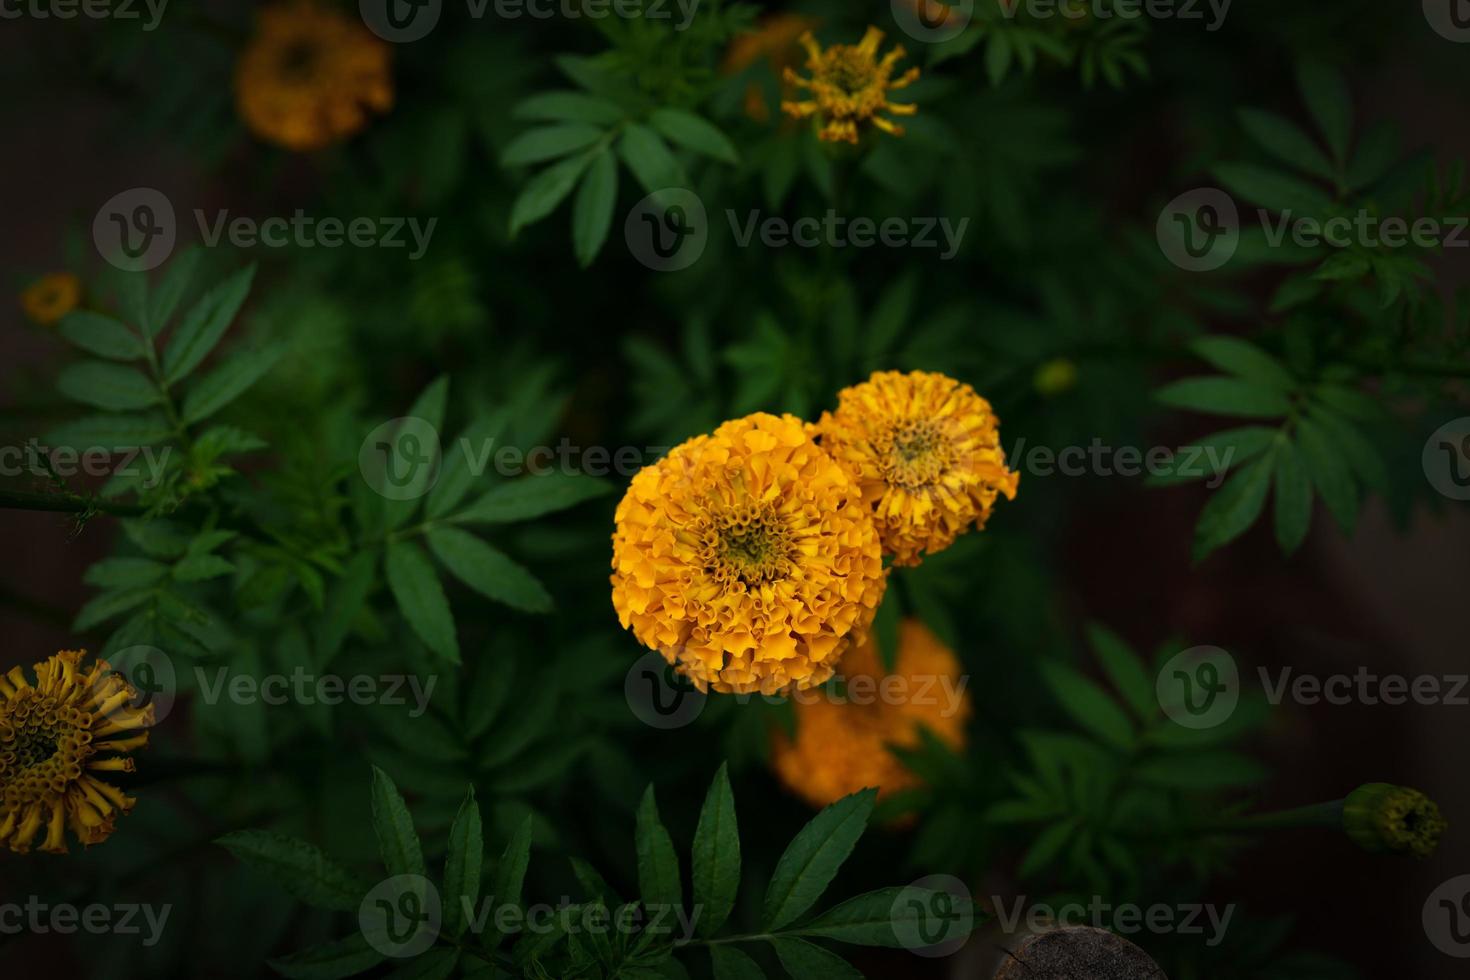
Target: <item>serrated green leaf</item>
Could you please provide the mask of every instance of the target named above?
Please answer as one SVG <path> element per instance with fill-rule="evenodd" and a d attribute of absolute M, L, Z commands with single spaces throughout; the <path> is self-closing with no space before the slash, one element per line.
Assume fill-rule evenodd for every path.
<path fill-rule="evenodd" d="M 616 488 L 602 479 L 558 473 L 551 473 L 543 476 L 524 476 L 493 487 L 469 506 L 451 518 L 456 522 L 493 524 L 525 521 L 569 508 L 586 501 L 609 494 Z"/>
<path fill-rule="evenodd" d="M 89 361 L 70 366 L 62 371 L 57 380 L 58 391 L 70 398 L 84 404 L 113 411 L 127 411 L 150 407 L 162 401 L 162 394 L 153 380 L 134 368 L 105 362 Z"/>
<path fill-rule="evenodd" d="M 279 974 L 292 980 L 339 980 L 368 971 L 385 960 L 385 955 L 371 946 L 366 938 L 359 932 L 340 940 L 316 946 L 288 955 L 268 960 L 268 964 Z"/>
<path fill-rule="evenodd" d="M 513 237 L 523 228 L 546 217 L 572 192 L 581 176 L 593 158 L 592 154 L 580 153 L 558 162 L 540 171 L 528 181 L 512 205 L 509 229 L 509 234 Z"/>
<path fill-rule="evenodd" d="M 649 194 L 681 186 L 685 183 L 678 163 L 667 145 L 659 135 L 647 127 L 636 123 L 630 123 L 625 128 L 618 145 L 619 155 L 645 191 Z"/>
<path fill-rule="evenodd" d="M 709 948 L 715 980 L 764 980 L 765 975 L 756 962 L 746 954 L 730 945 L 716 945 Z"/>
<path fill-rule="evenodd" d="M 451 827 L 443 882 L 444 920 L 446 930 L 452 938 L 461 937 L 467 925 L 465 909 L 473 909 L 479 901 L 483 852 L 483 838 L 480 811 L 471 785 Z"/>
<path fill-rule="evenodd" d="M 520 905 L 523 885 L 529 863 L 532 838 L 532 818 L 528 815 L 519 824 L 494 868 L 491 879 L 492 889 L 491 894 L 499 907 Z M 489 935 L 485 943 L 485 949 L 493 951 L 505 937 L 496 924 L 496 917 L 492 915 Z"/>
<path fill-rule="evenodd" d="M 762 923 L 768 931 L 781 929 L 806 912 L 825 890 L 864 832 L 876 798 L 876 790 L 866 789 L 841 799 L 825 808 L 796 835 L 778 861 L 767 889 L 763 907 Z"/>
<path fill-rule="evenodd" d="M 692 847 L 692 869 L 693 905 L 702 911 L 697 928 L 702 936 L 712 936 L 721 928 L 733 908 L 741 875 L 741 852 L 735 804 L 726 764 L 722 764 L 711 783 L 702 807 Z"/>
<path fill-rule="evenodd" d="M 1298 127 L 1288 119 L 1273 113 L 1248 108 L 1239 110 L 1238 115 L 1246 132 L 1260 145 L 1280 161 L 1304 169 L 1316 176 L 1331 180 L 1335 178 L 1335 169 L 1320 148 Z"/>
<path fill-rule="evenodd" d="M 689 150 L 732 164 L 739 163 L 739 155 L 734 145 L 719 128 L 698 115 L 682 110 L 670 108 L 655 109 L 649 118 L 653 128 L 670 141 Z"/>
<path fill-rule="evenodd" d="M 234 353 L 221 364 L 193 386 L 185 398 L 182 408 L 183 419 L 187 425 L 198 422 L 220 410 L 251 387 L 272 368 L 285 352 L 284 345 L 274 344 L 261 349 Z"/>
<path fill-rule="evenodd" d="M 292 895 L 314 907 L 331 910 L 356 912 L 367 890 L 364 883 L 309 842 L 267 831 L 245 830 L 227 834 L 215 840 L 239 860 L 263 872 Z"/>
<path fill-rule="evenodd" d="M 635 836 L 640 896 L 646 909 L 672 909 L 682 904 L 682 890 L 678 861 L 671 838 L 659 817 L 653 787 L 649 786 L 645 791 L 637 811 Z"/>
<path fill-rule="evenodd" d="M 169 384 L 179 381 L 197 367 L 217 345 L 241 308 L 250 290 L 255 271 L 253 264 L 237 272 L 208 292 L 190 308 L 171 337 L 164 351 L 162 366 L 164 377 Z"/>
<path fill-rule="evenodd" d="M 863 980 L 863 975 L 841 957 L 805 940 L 792 937 L 776 937 L 770 941 L 784 969 L 795 980 Z"/>
<path fill-rule="evenodd" d="M 1212 552 L 1234 540 L 1250 528 L 1261 514 L 1269 486 L 1273 466 L 1271 453 L 1237 469 L 1224 485 L 1214 492 L 1202 512 L 1196 529 L 1192 555 L 1195 562 L 1201 561 Z"/>
<path fill-rule="evenodd" d="M 587 268 L 601 251 L 612 225 L 618 186 L 616 158 L 610 149 L 604 148 L 595 156 L 582 179 L 573 208 L 573 239 L 574 251 L 581 267 Z"/>
<path fill-rule="evenodd" d="M 1281 391 L 1233 377 L 1201 377 L 1184 379 L 1166 385 L 1155 392 L 1156 399 L 1164 404 L 1209 414 L 1254 418 L 1273 418 L 1287 415 L 1291 409 L 1290 400 Z"/>
<path fill-rule="evenodd" d="M 1087 634 L 1092 648 L 1110 681 L 1123 696 L 1126 702 L 1140 721 L 1147 721 L 1159 714 L 1154 681 L 1141 658 L 1117 635 L 1099 624 L 1093 623 L 1087 626 Z"/>
<path fill-rule="evenodd" d="M 605 130 L 598 126 L 570 122 L 536 128 L 521 134 L 506 147 L 501 156 L 501 165 L 507 167 L 524 166 L 560 158 L 589 146 L 603 137 Z"/>
<path fill-rule="evenodd" d="M 420 547 L 410 542 L 390 543 L 386 551 L 385 572 L 390 589 L 400 610 L 412 629 L 432 651 L 458 664 L 460 657 L 454 621 L 446 596 L 433 566 Z"/>
<path fill-rule="evenodd" d="M 1346 159 L 1352 131 L 1353 111 L 1351 95 L 1345 80 L 1337 71 L 1319 63 L 1307 62 L 1298 67 L 1298 83 L 1307 106 L 1325 138 L 1335 160 L 1340 166 Z"/>
<path fill-rule="evenodd" d="M 1298 449 L 1288 442 L 1277 451 L 1274 478 L 1274 527 L 1278 543 L 1284 554 L 1290 555 L 1296 551 L 1305 538 L 1311 524 L 1313 495 L 1310 479 Z"/>
<path fill-rule="evenodd" d="M 145 350 L 142 340 L 122 323 L 114 319 L 95 312 L 82 310 L 67 314 L 60 322 L 59 331 L 63 337 L 72 343 L 98 356 L 114 360 L 133 360 L 143 357 Z"/>
<path fill-rule="evenodd" d="M 1297 383 L 1290 371 L 1276 358 L 1253 344 L 1235 337 L 1215 335 L 1201 338 L 1191 343 L 1191 348 L 1200 356 L 1218 368 L 1246 380 L 1285 391 L 1294 389 Z"/>
<path fill-rule="evenodd" d="M 530 120 L 581 122 L 604 126 L 615 124 L 623 118 L 623 110 L 615 103 L 589 94 L 572 91 L 549 91 L 532 96 L 517 104 L 511 113 L 514 118 Z"/>
<path fill-rule="evenodd" d="M 390 876 L 407 875 L 427 876 L 421 844 L 406 803 L 392 779 L 380 767 L 372 766 L 372 817 L 373 827 L 384 866 Z"/>
<path fill-rule="evenodd" d="M 429 545 L 434 554 L 455 577 L 482 595 L 526 612 L 540 613 L 550 611 L 553 606 L 552 597 L 534 575 L 503 553 L 463 530 L 450 527 L 433 527 L 426 533 Z"/>
<path fill-rule="evenodd" d="M 157 288 L 150 294 L 147 313 L 144 323 L 140 325 L 150 337 L 156 336 L 167 324 L 176 311 L 192 280 L 202 255 L 202 250 L 195 246 L 182 250 L 170 261 L 161 278 Z"/>
<path fill-rule="evenodd" d="M 1047 684 L 1062 705 L 1077 723 L 1113 747 L 1125 751 L 1131 747 L 1134 740 L 1133 727 L 1127 716 L 1102 689 L 1088 679 L 1065 665 L 1052 661 L 1042 661 L 1040 669 Z"/>
<path fill-rule="evenodd" d="M 1248 163 L 1218 163 L 1212 169 L 1213 174 L 1230 193 L 1249 203 L 1258 205 L 1279 213 L 1290 212 L 1294 218 L 1324 216 L 1331 206 L 1331 198 L 1316 186 L 1284 172 Z"/>

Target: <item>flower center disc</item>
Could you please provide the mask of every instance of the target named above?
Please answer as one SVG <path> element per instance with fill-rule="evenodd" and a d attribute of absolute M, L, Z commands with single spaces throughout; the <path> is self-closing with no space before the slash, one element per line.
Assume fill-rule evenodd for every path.
<path fill-rule="evenodd" d="M 953 452 L 950 443 L 943 436 L 938 426 L 930 420 L 912 419 L 894 423 L 877 445 L 879 459 L 885 481 L 890 484 L 911 488 L 926 486 L 938 481 L 953 464 Z"/>
<path fill-rule="evenodd" d="M 728 584 L 738 580 L 748 586 L 757 586 L 787 576 L 791 563 L 791 543 L 789 533 L 783 521 L 773 511 L 744 510 L 724 516 L 706 533 L 707 567 L 713 578 Z"/>

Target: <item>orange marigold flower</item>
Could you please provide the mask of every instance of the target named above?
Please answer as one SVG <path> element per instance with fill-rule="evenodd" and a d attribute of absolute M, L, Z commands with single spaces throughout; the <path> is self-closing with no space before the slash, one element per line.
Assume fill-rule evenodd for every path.
<path fill-rule="evenodd" d="M 907 749 L 919 745 L 921 728 L 926 727 L 951 748 L 962 749 L 972 706 L 962 678 L 962 667 L 955 655 L 923 623 L 909 618 L 900 623 L 898 653 L 892 676 L 880 666 L 876 642 L 871 639 L 845 656 L 840 677 L 844 689 L 829 696 L 810 694 L 796 698 L 794 740 L 778 730 L 773 743 L 772 766 L 778 778 L 793 791 L 818 809 L 865 787 L 878 787 L 880 798 L 919 785 L 919 778 L 889 750 L 889 745 Z"/>
<path fill-rule="evenodd" d="M 867 382 L 841 390 L 837 411 L 825 413 L 816 427 L 821 445 L 859 480 L 865 502 L 872 508 L 886 554 L 892 554 L 895 565 L 918 565 L 923 553 L 941 552 L 969 527 L 983 528 L 999 493 L 1013 500 L 1020 475 L 1007 469 L 999 440 L 998 423 L 989 403 L 969 386 L 937 372 L 875 372 Z"/>
<path fill-rule="evenodd" d="M 896 46 L 880 59 L 878 49 L 884 35 L 877 27 L 870 27 L 857 45 L 835 45 L 823 50 L 808 30 L 799 40 L 808 53 L 807 69 L 812 77 L 804 79 L 788 66 L 784 76 L 789 83 L 810 90 L 811 99 L 782 102 L 783 111 L 796 118 L 816 117 L 820 124 L 819 137 L 825 141 L 857 143 L 864 126 L 871 126 L 895 136 L 902 136 L 904 129 L 880 113 L 911 117 L 917 112 L 917 105 L 888 102 L 889 92 L 910 86 L 921 73 L 916 66 L 895 79 L 893 75 L 897 62 L 906 56 L 902 46 Z"/>
<path fill-rule="evenodd" d="M 70 273 L 56 273 L 42 277 L 24 290 L 21 295 L 21 306 L 25 313 L 33 322 L 45 326 L 53 325 L 77 307 L 80 301 L 82 287 L 78 277 Z"/>
<path fill-rule="evenodd" d="M 799 39 L 817 26 L 819 20 L 791 13 L 776 13 L 762 18 L 754 30 L 737 36 L 729 44 L 721 69 L 724 75 L 733 75 L 743 71 L 758 60 L 764 58 L 776 76 L 783 79 L 785 71 L 796 64 L 800 54 Z M 753 81 L 747 87 L 744 100 L 746 116 L 762 124 L 770 118 L 771 110 L 761 85 Z M 794 95 L 794 86 L 785 81 L 784 99 Z"/>
<path fill-rule="evenodd" d="M 659 651 L 702 690 L 772 694 L 824 683 L 847 648 L 864 639 L 887 583 L 878 538 L 855 482 L 811 440 L 803 423 L 794 417 L 759 413 L 722 424 L 712 435 L 693 438 L 637 474 L 617 510 L 613 547 L 612 599 L 622 624 L 643 644 Z"/>
<path fill-rule="evenodd" d="M 134 771 L 134 761 L 125 754 L 148 744 L 146 728 L 154 724 L 154 706 L 133 707 L 139 692 L 98 660 L 86 671 L 80 667 L 86 651 L 63 651 L 34 666 L 34 687 L 19 666 L 0 676 L 0 843 L 21 854 L 28 851 L 34 839 L 44 831 L 41 852 L 66 853 L 66 827 L 87 847 L 105 840 L 113 832 L 116 815 L 130 811 L 136 801 L 99 777 L 98 773 Z"/>
<path fill-rule="evenodd" d="M 298 152 L 319 149 L 354 134 L 366 125 L 369 110 L 385 113 L 393 104 L 390 45 L 370 32 L 359 20 L 308 1 L 270 6 L 259 12 L 256 33 L 239 57 L 234 77 L 238 112 L 249 129 L 264 140 Z"/>

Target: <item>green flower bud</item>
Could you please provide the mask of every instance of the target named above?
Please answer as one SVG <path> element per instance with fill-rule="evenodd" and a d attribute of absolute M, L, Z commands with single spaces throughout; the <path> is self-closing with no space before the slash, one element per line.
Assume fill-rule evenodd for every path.
<path fill-rule="evenodd" d="M 1369 852 L 1411 853 L 1417 857 L 1426 857 L 1434 851 L 1448 826 L 1437 805 L 1424 794 L 1414 789 L 1383 783 L 1370 783 L 1359 787 L 1344 800 L 1341 825 L 1349 837 Z"/>

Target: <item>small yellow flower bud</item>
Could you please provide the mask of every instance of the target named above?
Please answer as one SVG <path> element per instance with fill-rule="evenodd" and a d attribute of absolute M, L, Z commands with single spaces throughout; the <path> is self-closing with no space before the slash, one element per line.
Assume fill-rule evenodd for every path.
<path fill-rule="evenodd" d="M 1443 818 L 1437 805 L 1424 794 L 1416 790 L 1384 783 L 1370 783 L 1360 787 L 1348 796 L 1343 805 L 1342 826 L 1349 837 L 1369 852 L 1411 853 L 1417 857 L 1426 857 L 1434 851 L 1448 824 Z"/>

